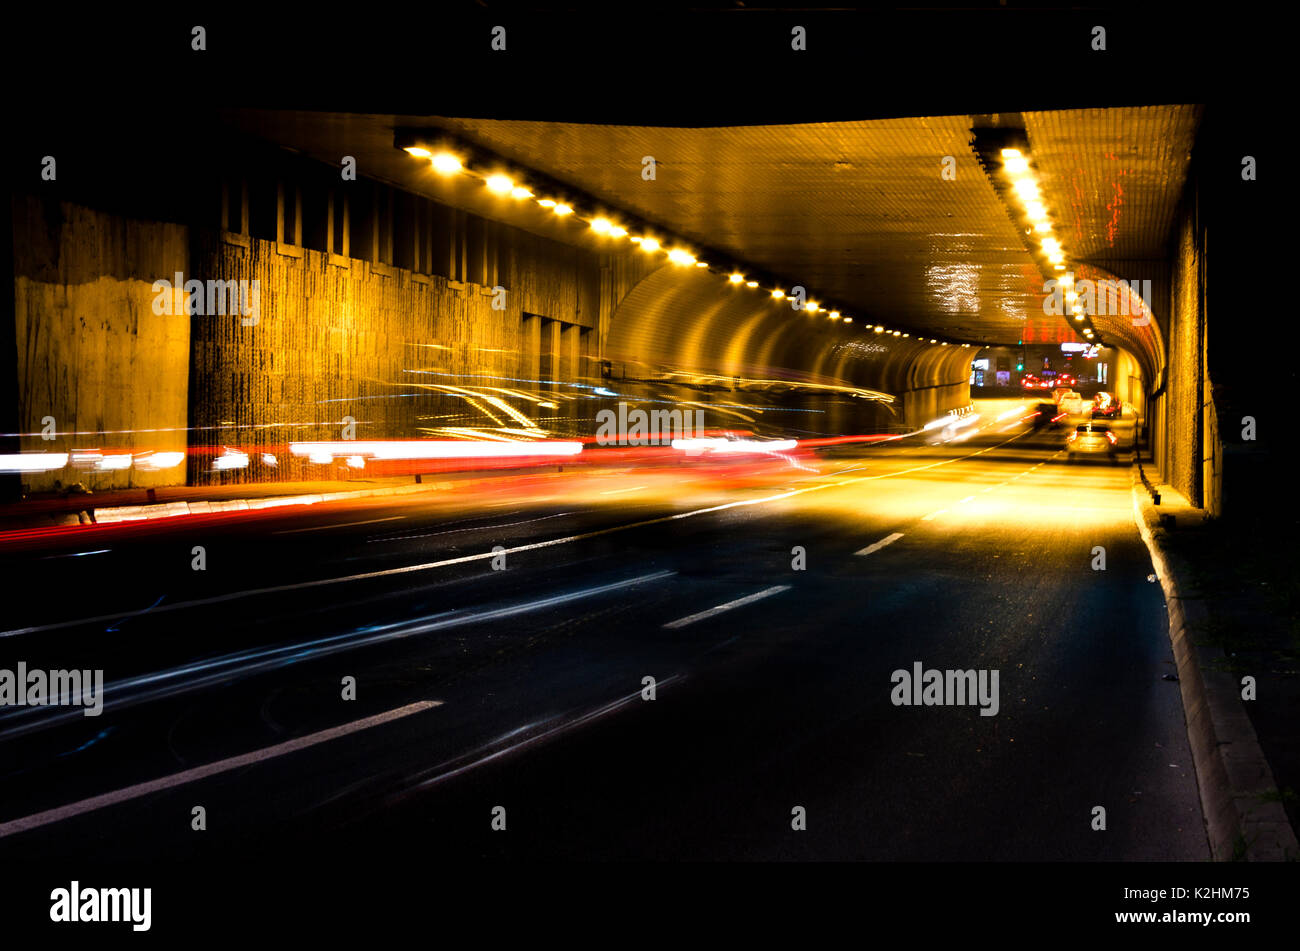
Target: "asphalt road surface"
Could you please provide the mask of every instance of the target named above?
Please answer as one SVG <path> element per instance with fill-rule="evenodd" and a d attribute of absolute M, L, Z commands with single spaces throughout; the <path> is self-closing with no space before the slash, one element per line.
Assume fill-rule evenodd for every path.
<path fill-rule="evenodd" d="M 983 401 L 978 423 L 950 434 L 815 451 L 674 460 L 658 467 L 520 473 L 395 499 L 77 529 L 7 544 L 0 553 L 6 588 L 0 667 L 104 669 L 103 713 L 87 718 L 78 707 L 6 707 L 0 718 L 0 851 L 12 856 L 259 859 L 322 843 L 451 859 L 1207 860 L 1207 849 L 1173 662 L 1162 595 L 1134 523 L 1127 463 L 1066 462 L 1062 432 L 1037 432 L 1015 412 L 1025 401 Z M 894 671 L 924 669 L 998 672 L 997 715 L 982 716 L 979 704 L 894 705 Z"/>

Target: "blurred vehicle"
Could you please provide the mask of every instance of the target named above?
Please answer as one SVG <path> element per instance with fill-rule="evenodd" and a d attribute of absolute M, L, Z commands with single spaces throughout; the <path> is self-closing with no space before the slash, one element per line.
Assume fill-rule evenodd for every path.
<path fill-rule="evenodd" d="M 1117 461 L 1117 437 L 1106 423 L 1088 422 L 1077 426 L 1067 439 L 1066 446 L 1069 460 L 1073 462 L 1077 454 L 1107 454 L 1112 462 Z"/>
<path fill-rule="evenodd" d="M 1046 427 L 1053 428 L 1060 425 L 1056 418 L 1060 412 L 1054 403 L 1040 402 L 1034 407 L 1036 411 L 1032 427 L 1036 430 Z"/>
<path fill-rule="evenodd" d="M 1087 403 L 1079 392 L 1070 389 L 1058 402 L 1059 410 L 1069 415 L 1084 415 Z"/>
<path fill-rule="evenodd" d="M 1052 390 L 1052 394 L 1054 402 L 1059 403 L 1063 397 L 1067 395 L 1070 391 L 1068 386 L 1058 386 Z"/>
<path fill-rule="evenodd" d="M 1093 418 L 1118 418 L 1121 414 L 1121 403 L 1112 393 L 1101 391 L 1094 396 L 1091 414 Z"/>

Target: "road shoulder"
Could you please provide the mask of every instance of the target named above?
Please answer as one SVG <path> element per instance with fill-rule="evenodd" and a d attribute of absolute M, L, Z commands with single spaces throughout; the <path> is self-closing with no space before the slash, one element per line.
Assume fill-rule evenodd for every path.
<path fill-rule="evenodd" d="M 1193 567 L 1184 556 L 1166 543 L 1167 531 L 1161 515 L 1174 518 L 1174 524 L 1198 523 L 1205 515 L 1167 485 L 1155 485 L 1161 502 L 1157 506 L 1135 463 L 1132 469 L 1132 491 L 1135 519 L 1163 589 L 1169 614 L 1169 635 L 1177 665 L 1185 716 L 1212 855 L 1216 861 L 1295 861 L 1300 854 L 1296 837 L 1281 801 L 1278 787 L 1242 701 L 1239 680 L 1229 671 L 1223 649 L 1202 641 L 1209 624 L 1205 598 L 1195 596 Z"/>

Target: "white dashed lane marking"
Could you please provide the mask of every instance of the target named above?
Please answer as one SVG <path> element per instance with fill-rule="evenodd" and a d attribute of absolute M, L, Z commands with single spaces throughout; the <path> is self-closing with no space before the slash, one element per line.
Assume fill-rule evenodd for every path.
<path fill-rule="evenodd" d="M 149 781 L 0 824 L 0 838 L 32 829 L 215 775 L 250 766 L 347 735 L 368 729 L 440 706 L 442 701 L 421 701 L 412 704 L 248 753 L 232 757 Z"/>
<path fill-rule="evenodd" d="M 665 624 L 664 628 L 676 629 L 736 608 L 741 607 L 776 594 L 789 590 L 790 585 L 780 585 L 767 588 L 755 593 L 686 617 Z"/>
<path fill-rule="evenodd" d="M 869 555 L 889 545 L 903 537 L 903 533 L 893 533 L 855 553 L 855 555 L 860 556 Z"/>

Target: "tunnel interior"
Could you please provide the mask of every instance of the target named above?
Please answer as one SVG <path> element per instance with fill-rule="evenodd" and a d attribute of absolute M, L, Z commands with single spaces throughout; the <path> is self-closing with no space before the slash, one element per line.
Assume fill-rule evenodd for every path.
<path fill-rule="evenodd" d="M 71 480 L 96 488 L 350 477 L 347 466 L 280 465 L 293 441 L 329 439 L 350 421 L 366 438 L 591 437 L 597 414 L 624 400 L 707 408 L 716 428 L 797 437 L 909 432 L 970 407 L 971 362 L 984 345 L 1103 343 L 1119 349 L 1114 389 L 1144 420 L 1158 455 L 1189 489 L 1203 482 L 1184 423 L 1206 381 L 1190 363 L 1171 375 L 1169 359 L 1196 360 L 1197 275 L 1203 253 L 1191 156 L 1202 107 L 1174 105 L 754 126 L 677 128 L 445 117 L 220 109 L 232 150 L 151 181 L 141 180 L 129 148 L 93 176 L 14 199 L 18 445 L 24 451 L 186 453 L 184 467 L 104 467 L 93 457 L 77 471 L 24 473 L 23 491 L 47 491 Z M 257 318 L 192 312 L 217 287 L 244 281 L 261 287 Z M 1026 203 L 1008 171 L 1022 158 L 1034 196 Z M 440 172 L 427 157 L 439 149 L 459 157 L 455 174 Z M 365 174 L 339 178 L 337 155 L 346 153 Z M 179 282 L 160 313 L 159 278 Z M 1052 301 L 1063 278 L 1072 282 L 1064 311 Z M 1069 258 L 1049 258 L 1041 225 Z M 247 456 L 248 464 L 221 469 L 214 460 Z"/>

